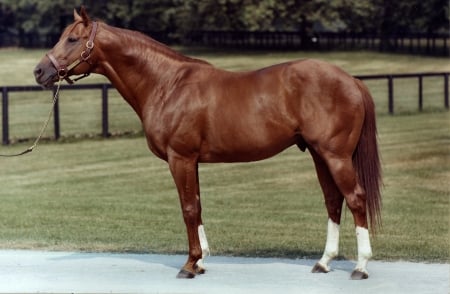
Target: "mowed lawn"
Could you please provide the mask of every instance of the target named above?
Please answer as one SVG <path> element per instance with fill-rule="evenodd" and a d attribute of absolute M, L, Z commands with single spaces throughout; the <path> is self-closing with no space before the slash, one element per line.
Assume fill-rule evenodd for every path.
<path fill-rule="evenodd" d="M 157 159 L 147 150 L 145 139 L 139 137 L 67 141 L 41 144 L 32 154 L 17 158 L 0 159 L 0 216 L 0 247 L 63 250 L 180 253 L 187 252 L 186 235 L 175 187 L 165 162 Z M 204 221 L 213 254 L 252 256 L 316 257 L 321 254 L 325 243 L 327 218 L 322 196 L 310 155 L 293 147 L 266 161 L 242 164 L 201 164 L 200 173 Z M 383 228 L 373 239 L 374 258 L 386 260 L 412 260 L 449 262 L 449 243 L 450 115 L 447 111 L 428 112 L 422 114 L 389 116 L 381 113 L 378 118 L 380 147 L 384 171 L 383 208 Z M 344 53 L 316 55 L 337 63 L 353 74 L 425 71 L 441 71 L 448 70 L 441 59 L 382 55 L 374 53 L 358 53 L 344 62 Z M 243 54 L 217 55 L 201 52 L 199 55 L 222 67 L 236 69 L 254 68 L 255 60 L 262 59 L 269 64 L 309 54 Z M 351 213 L 347 209 L 343 216 L 341 247 L 341 257 L 356 258 L 356 244 Z M 28 65 L 42 52 L 10 50 L 10 59 L 0 58 L 2 64 L 10 62 L 15 57 L 29 54 L 30 60 L 17 58 Z M 27 144 L 17 144 L 0 148 L 1 153 L 14 153 L 26 148 Z M 2 83 L 9 74 L 12 66 L 2 67 Z M 14 78 L 6 84 L 22 84 Z M 27 75 L 25 84 L 33 84 Z"/>
<path fill-rule="evenodd" d="M 317 58 L 325 60 L 337 65 L 353 75 L 424 72 L 450 72 L 450 64 L 446 58 L 435 58 L 416 56 L 384 54 L 369 52 L 333 52 L 329 53 L 317 52 L 231 52 L 184 49 L 180 48 L 183 53 L 206 60 L 218 67 L 230 70 L 241 71 L 256 69 L 285 61 L 306 58 Z M 59 101 L 60 117 L 60 132 L 63 137 L 72 137 L 97 136 L 102 133 L 101 110 L 101 90 L 63 90 Z M 9 92 L 10 141 L 14 142 L 25 138 L 32 139 L 38 131 L 49 110 L 49 102 L 52 98 L 52 91 L 42 91 L 38 92 Z M 13 49 L 0 49 L 0 86 L 23 85 L 36 85 L 32 72 L 34 67 L 45 54 L 46 50 L 27 50 Z M 131 131 L 136 132 L 141 130 L 140 124 L 132 110 L 114 89 L 109 91 L 109 131 L 113 134 L 119 134 Z M 417 112 L 418 106 L 418 86 L 417 77 L 394 80 L 394 110 L 396 114 L 413 113 Z M 443 95 L 444 89 L 444 79 L 440 77 L 425 77 L 423 81 L 423 92 L 424 96 L 423 107 L 425 111 L 439 111 L 443 109 L 444 103 Z M 365 81 L 375 100 L 378 114 L 388 114 L 388 84 L 386 79 Z M 103 83 L 107 81 L 103 76 L 93 75 L 79 83 Z M 53 124 L 50 125 L 44 137 L 53 137 Z"/>

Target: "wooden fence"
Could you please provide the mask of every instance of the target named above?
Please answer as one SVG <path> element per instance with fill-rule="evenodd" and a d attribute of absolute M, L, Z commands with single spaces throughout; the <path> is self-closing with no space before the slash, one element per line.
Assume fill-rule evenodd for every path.
<path fill-rule="evenodd" d="M 400 74 L 366 75 L 354 76 L 362 80 L 386 80 L 387 84 L 388 98 L 388 110 L 389 114 L 394 114 L 394 102 L 395 104 L 394 90 L 395 80 L 409 78 L 417 79 L 418 107 L 418 111 L 422 111 L 424 98 L 424 88 L 423 79 L 429 77 L 441 77 L 443 80 L 443 107 L 448 110 L 449 108 L 449 78 L 450 72 L 443 72 L 439 73 L 422 73 Z M 101 137 L 110 137 L 109 124 L 109 91 L 113 88 L 111 84 L 77 84 L 75 85 L 61 85 L 62 92 L 65 90 L 99 90 L 101 93 L 101 115 L 102 119 L 101 128 Z M 2 86 L 0 88 L 2 95 L 2 145 L 10 145 L 9 122 L 9 93 L 16 92 L 27 92 L 44 91 L 40 86 Z M 54 126 L 54 139 L 58 139 L 61 135 L 60 126 L 60 118 L 59 103 L 55 103 L 53 118 Z"/>

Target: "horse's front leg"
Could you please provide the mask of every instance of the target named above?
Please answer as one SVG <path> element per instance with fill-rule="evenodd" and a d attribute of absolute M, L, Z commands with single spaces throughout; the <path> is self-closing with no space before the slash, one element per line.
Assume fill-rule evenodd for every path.
<path fill-rule="evenodd" d="M 202 235 L 202 243 L 205 243 L 206 239 L 203 229 L 201 217 L 201 209 L 198 182 L 198 165 L 196 157 L 188 158 L 174 154 L 169 157 L 169 166 L 179 194 L 184 221 L 186 225 L 189 245 L 189 256 L 186 263 L 177 275 L 177 278 L 194 278 L 197 273 L 203 273 L 204 269 L 201 263 L 197 266 L 197 262 L 202 259 L 202 248 L 199 233 Z"/>

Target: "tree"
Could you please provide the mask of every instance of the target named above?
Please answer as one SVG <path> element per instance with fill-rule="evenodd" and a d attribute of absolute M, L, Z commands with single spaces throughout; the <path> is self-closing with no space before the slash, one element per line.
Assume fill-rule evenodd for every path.
<path fill-rule="evenodd" d="M 72 21 L 72 9 L 85 5 L 91 16 L 114 25 L 146 32 L 150 31 L 175 32 L 180 36 L 199 30 L 239 30 L 262 31 L 294 30 L 306 35 L 313 30 L 360 32 L 369 32 L 378 33 L 386 36 L 394 34 L 417 32 L 429 33 L 449 31 L 449 5 L 448 0 L 334 0 L 139 0 L 106 1 L 85 0 L 0 0 L 0 30 L 15 30 L 23 36 L 32 36 L 52 34 L 59 35 L 63 28 Z"/>
<path fill-rule="evenodd" d="M 207 0 L 187 0 L 185 1 L 179 1 L 184 4 L 177 8 L 179 12 L 178 27 L 185 30 L 247 30 L 254 31 L 297 30 L 306 22 L 311 23 L 325 19 L 331 19 L 337 15 L 331 8 L 334 1 L 322 0 L 287 0 L 283 1 L 271 0 L 219 0 L 215 1 Z"/>

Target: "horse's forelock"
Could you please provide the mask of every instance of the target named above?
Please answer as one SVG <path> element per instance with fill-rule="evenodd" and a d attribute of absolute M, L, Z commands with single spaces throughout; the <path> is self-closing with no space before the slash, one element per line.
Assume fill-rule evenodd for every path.
<path fill-rule="evenodd" d="M 82 24 L 85 29 L 87 28 L 84 25 L 83 20 L 76 20 L 71 24 L 66 27 L 62 33 L 60 37 L 61 38 L 70 34 L 77 28 L 79 24 Z"/>

